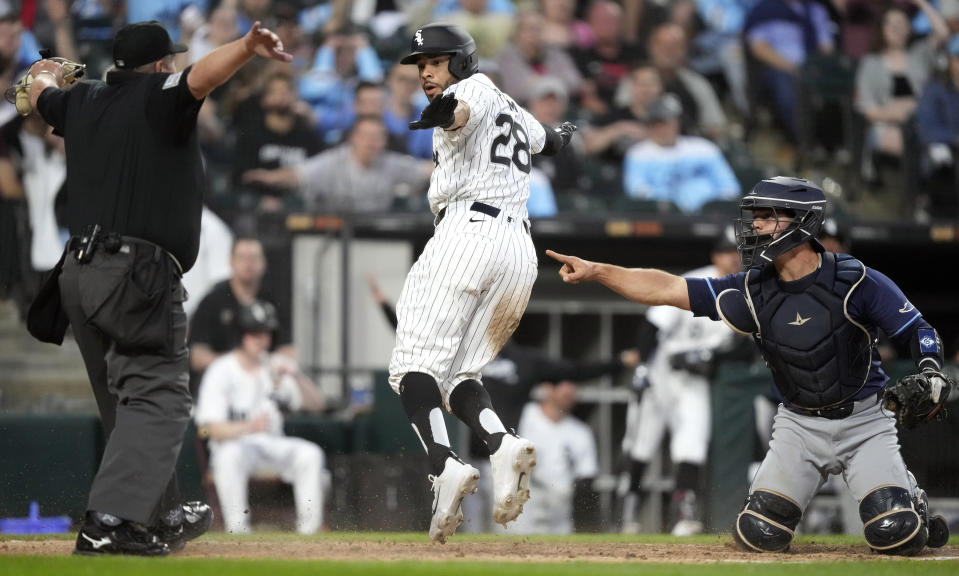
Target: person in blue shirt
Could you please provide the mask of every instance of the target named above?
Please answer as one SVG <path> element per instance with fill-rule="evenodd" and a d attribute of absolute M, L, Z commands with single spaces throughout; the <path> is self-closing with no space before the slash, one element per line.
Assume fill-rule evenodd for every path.
<path fill-rule="evenodd" d="M 830 474 L 841 474 L 858 503 L 867 543 L 875 552 L 906 556 L 916 554 L 925 547 L 942 547 L 948 540 L 949 528 L 944 518 L 928 512 L 928 499 L 901 458 L 895 421 L 879 399 L 888 379 L 881 366 L 877 345 L 880 329 L 893 341 L 911 350 L 917 371 L 927 373 L 936 389 L 929 394 L 935 403 L 950 392 L 950 381 L 942 374 L 943 356 L 940 336 L 890 278 L 849 255 L 826 252 L 817 239 L 823 225 L 826 202 L 824 191 L 808 180 L 780 176 L 758 182 L 741 200 L 736 233 L 743 271 L 718 278 L 684 278 L 657 269 L 625 268 L 546 251 L 548 255 L 563 264 L 558 273 L 567 284 L 594 280 L 629 299 L 647 305 L 669 305 L 724 322 L 734 331 L 752 336 L 771 371 L 780 404 L 775 417 L 772 439 L 732 532 L 737 543 L 745 549 L 760 552 L 787 551 L 806 506 Z"/>

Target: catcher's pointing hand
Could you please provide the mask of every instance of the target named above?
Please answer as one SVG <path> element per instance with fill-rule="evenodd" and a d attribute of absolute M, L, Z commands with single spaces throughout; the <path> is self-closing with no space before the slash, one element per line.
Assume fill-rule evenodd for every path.
<path fill-rule="evenodd" d="M 419 120 L 409 123 L 410 130 L 426 129 L 437 127 L 446 128 L 453 124 L 454 120 L 454 112 L 458 102 L 454 95 L 450 94 L 443 94 L 434 98 L 423 110 Z"/>
<path fill-rule="evenodd" d="M 574 284 L 584 281 L 588 281 L 592 280 L 595 274 L 595 263 L 584 260 L 575 256 L 563 255 L 547 249 L 546 254 L 550 257 L 562 263 L 559 273 L 564 282 Z"/>
<path fill-rule="evenodd" d="M 572 137 L 573 133 L 577 130 L 577 126 L 569 121 L 564 121 L 560 126 L 556 128 L 556 132 L 559 134 L 562 139 L 564 148 L 568 145 Z"/>

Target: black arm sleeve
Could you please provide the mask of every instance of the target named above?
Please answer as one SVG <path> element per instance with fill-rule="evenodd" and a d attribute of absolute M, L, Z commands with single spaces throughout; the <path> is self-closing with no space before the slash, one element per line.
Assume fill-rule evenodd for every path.
<path fill-rule="evenodd" d="M 546 137 L 546 141 L 544 146 L 540 153 L 546 156 L 552 156 L 557 154 L 564 146 L 562 137 L 557 133 L 555 129 L 545 124 L 541 123 L 544 129 Z"/>
<path fill-rule="evenodd" d="M 910 336 L 909 350 L 918 369 L 931 368 L 938 371 L 942 369 L 944 362 L 942 341 L 938 333 L 925 319 L 920 318 Z"/>
<path fill-rule="evenodd" d="M 398 318 L 396 314 L 395 308 L 389 303 L 384 301 L 381 305 L 381 308 L 385 316 L 395 330 L 398 326 Z"/>

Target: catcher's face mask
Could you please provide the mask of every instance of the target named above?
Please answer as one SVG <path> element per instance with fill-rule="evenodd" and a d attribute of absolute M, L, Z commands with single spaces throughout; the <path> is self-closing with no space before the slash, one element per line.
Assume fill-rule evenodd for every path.
<path fill-rule="evenodd" d="M 821 246 L 816 238 L 822 227 L 826 200 L 822 191 L 810 182 L 795 178 L 777 177 L 761 181 L 740 201 L 740 217 L 736 223 L 737 248 L 741 257 L 743 268 L 772 262 L 779 256 L 808 241 L 813 244 L 814 249 L 821 250 Z"/>

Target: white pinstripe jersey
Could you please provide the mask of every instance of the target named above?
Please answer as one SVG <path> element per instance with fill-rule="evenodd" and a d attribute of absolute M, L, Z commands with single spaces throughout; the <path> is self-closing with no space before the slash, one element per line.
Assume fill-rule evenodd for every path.
<path fill-rule="evenodd" d="M 527 216 L 526 205 L 529 194 L 531 155 L 540 152 L 545 144 L 545 133 L 541 124 L 509 96 L 500 91 L 486 75 L 475 74 L 445 89 L 444 93 L 452 93 L 469 106 L 470 114 L 467 124 L 458 130 L 448 131 L 436 127 L 433 132 L 434 168 L 431 178 L 429 193 L 430 208 L 434 214 L 451 202 L 479 201 L 502 209 L 504 213 L 523 218 Z"/>

